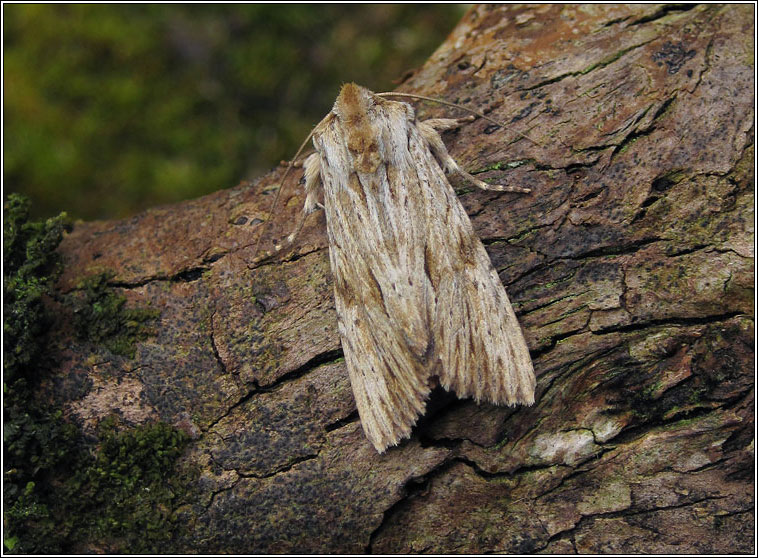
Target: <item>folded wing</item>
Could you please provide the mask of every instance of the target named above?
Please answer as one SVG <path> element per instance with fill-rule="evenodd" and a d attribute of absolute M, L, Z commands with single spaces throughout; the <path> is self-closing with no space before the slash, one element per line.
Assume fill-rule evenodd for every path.
<path fill-rule="evenodd" d="M 439 376 L 441 384 L 461 396 L 502 404 L 533 403 L 534 376 L 528 350 L 502 284 L 455 193 L 413 121 L 412 111 L 403 103 L 383 101 L 371 119 L 383 162 L 373 173 L 358 173 L 351 167 L 340 119 L 334 119 L 313 138 L 319 154 L 330 245 L 330 258 L 335 284 L 335 300 L 344 353 L 361 420 L 367 437 L 380 452 L 408 435 L 425 406 L 432 376 Z"/>

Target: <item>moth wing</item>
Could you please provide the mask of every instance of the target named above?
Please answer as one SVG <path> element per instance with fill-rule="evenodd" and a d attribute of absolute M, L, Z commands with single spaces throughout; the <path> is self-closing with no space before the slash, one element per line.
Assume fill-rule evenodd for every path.
<path fill-rule="evenodd" d="M 347 133 L 336 118 L 314 137 L 314 144 L 321 155 L 321 176 L 323 180 L 331 265 L 335 286 L 335 301 L 343 350 L 362 424 L 367 437 L 380 453 L 408 436 L 419 415 L 423 412 L 430 389 L 428 384 L 431 335 L 427 281 L 423 268 L 425 231 L 422 200 L 403 185 L 398 169 L 409 166 L 392 160 L 378 172 L 359 174 L 352 168 L 343 140 Z M 385 145 L 407 145 L 407 121 L 402 114 L 387 114 L 394 123 L 386 129 L 394 138 L 384 140 Z"/>
<path fill-rule="evenodd" d="M 460 397 L 472 397 L 476 400 L 509 405 L 521 404 L 530 405 L 534 402 L 535 376 L 529 352 L 516 317 L 497 275 L 488 259 L 478 258 L 481 263 L 442 280 L 437 289 L 439 300 L 435 316 L 435 342 L 441 362 L 440 380 L 444 388 L 453 390 Z"/>
<path fill-rule="evenodd" d="M 346 290 L 338 287 L 334 292 L 344 355 L 362 425 L 367 437 L 380 453 L 409 436 L 413 426 L 424 409 L 426 400 L 430 391 L 425 366 L 411 350 L 402 330 L 390 321 L 379 299 L 374 304 L 368 296 L 358 300 L 347 294 Z M 346 262 L 337 249 L 332 258 L 335 282 L 355 280 L 356 269 L 348 270 L 348 266 L 354 266 L 356 262 Z M 365 293 L 375 289 L 372 285 L 361 285 Z"/>
<path fill-rule="evenodd" d="M 426 264 L 435 299 L 432 329 L 436 356 L 441 363 L 439 375 L 443 387 L 454 391 L 460 397 L 470 397 L 498 404 L 532 404 L 534 400 L 535 378 L 531 358 L 519 324 L 501 281 L 457 196 L 438 165 L 431 163 L 416 169 L 428 182 Z"/>

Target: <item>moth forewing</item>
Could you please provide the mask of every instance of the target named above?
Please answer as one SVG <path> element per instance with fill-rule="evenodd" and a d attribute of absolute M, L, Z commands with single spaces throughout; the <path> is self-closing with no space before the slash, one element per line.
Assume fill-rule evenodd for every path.
<path fill-rule="evenodd" d="M 330 115 L 312 133 L 316 152 L 305 160 L 306 213 L 314 209 L 318 186 L 322 184 L 339 331 L 356 402 L 366 436 L 380 453 L 409 435 L 431 390 L 433 377 L 438 376 L 442 386 L 460 396 L 501 404 L 533 404 L 535 379 L 527 346 L 503 286 L 444 172 L 457 172 L 485 189 L 526 191 L 520 188 L 491 186 L 468 175 L 450 157 L 437 131 L 460 123 L 449 118 L 417 122 L 413 108 L 406 103 L 383 98 L 355 84 L 345 84 Z"/>

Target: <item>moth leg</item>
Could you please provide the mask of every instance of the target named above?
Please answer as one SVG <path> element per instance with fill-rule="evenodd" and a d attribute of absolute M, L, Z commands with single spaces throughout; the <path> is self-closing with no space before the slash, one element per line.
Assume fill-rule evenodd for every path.
<path fill-rule="evenodd" d="M 320 160 L 317 153 L 313 153 L 303 161 L 306 198 L 300 218 L 293 232 L 286 239 L 287 244 L 291 244 L 302 229 L 307 216 L 318 208 L 323 208 L 322 204 L 318 203 L 317 198 L 318 187 L 320 182 Z M 276 250 L 282 249 L 282 245 L 277 245 Z"/>
<path fill-rule="evenodd" d="M 476 116 L 470 115 L 470 116 L 454 119 L 443 118 L 435 119 L 428 119 L 422 122 L 431 127 L 438 132 L 442 132 L 448 130 L 453 129 L 465 123 L 469 123 L 475 120 Z"/>
<path fill-rule="evenodd" d="M 417 126 L 422 136 L 428 143 L 437 159 L 441 162 L 445 171 L 449 173 L 454 173 L 466 179 L 478 187 L 484 190 L 529 193 L 531 189 L 514 186 L 500 185 L 495 185 L 489 184 L 478 179 L 459 167 L 455 161 L 449 154 L 439 134 L 433 125 L 429 125 L 430 120 L 419 122 Z M 439 121 L 450 120 L 453 119 L 435 119 Z"/>

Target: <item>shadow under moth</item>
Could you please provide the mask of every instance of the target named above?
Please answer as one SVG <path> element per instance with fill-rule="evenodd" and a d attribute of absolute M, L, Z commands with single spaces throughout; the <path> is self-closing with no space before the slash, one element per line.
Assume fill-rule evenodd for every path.
<path fill-rule="evenodd" d="M 407 437 L 424 409 L 436 377 L 444 389 L 454 391 L 458 397 L 509 405 L 534 403 L 535 376 L 527 345 L 502 283 L 445 174 L 454 172 L 486 190 L 529 192 L 524 188 L 488 185 L 462 170 L 448 153 L 438 133 L 474 118 L 418 120 L 410 104 L 388 99 L 393 96 L 415 97 L 398 93 L 374 93 L 353 83 L 344 84 L 331 112 L 312 131 L 314 151 L 303 163 L 306 196 L 303 214 L 290 242 L 301 228 L 306 215 L 321 207 L 325 210 L 339 332 L 352 387 L 365 435 L 380 453 Z M 323 185 L 323 204 L 318 200 Z"/>

